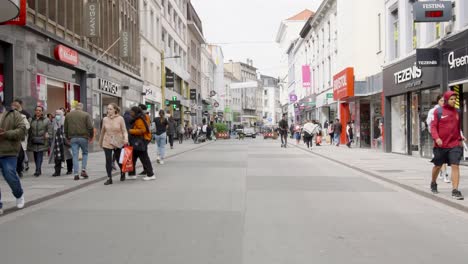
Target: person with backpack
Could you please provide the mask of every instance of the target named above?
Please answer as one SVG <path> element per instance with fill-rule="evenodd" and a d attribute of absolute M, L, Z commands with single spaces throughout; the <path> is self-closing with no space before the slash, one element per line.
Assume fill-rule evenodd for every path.
<path fill-rule="evenodd" d="M 136 173 L 135 166 L 138 158 L 140 159 L 146 172 L 146 176 L 142 179 L 147 181 L 156 179 L 150 159 L 148 153 L 148 145 L 152 138 L 149 126 L 150 126 L 145 115 L 140 107 L 131 107 L 130 115 L 132 116 L 131 124 L 131 128 L 129 131 L 129 141 L 133 149 L 133 158 L 134 172 L 131 177 L 132 178 L 128 177 L 128 179 L 134 179 L 137 177 L 133 175 Z"/>
<path fill-rule="evenodd" d="M 438 194 L 437 184 L 436 182 L 442 166 L 445 163 L 452 168 L 451 171 L 453 189 L 452 190 L 452 198 L 459 200 L 465 199 L 458 189 L 459 185 L 460 171 L 459 165 L 463 155 L 463 142 L 465 139 L 461 132 L 460 123 L 460 116 L 459 112 L 455 107 L 457 96 L 456 92 L 450 91 L 444 92 L 444 106 L 437 108 L 434 112 L 433 119 L 431 123 L 431 135 L 434 141 L 434 157 L 431 161 L 434 165 L 432 172 L 431 190 L 433 194 Z"/>
<path fill-rule="evenodd" d="M 439 108 L 444 106 L 444 100 L 443 95 L 438 95 L 437 98 L 437 103 L 433 108 L 429 110 L 428 115 L 426 120 L 426 124 L 428 128 L 429 134 L 431 133 L 431 124 L 434 119 L 434 112 Z M 444 180 L 444 182 L 449 183 L 451 182 L 447 169 L 447 164 L 443 164 L 440 171 L 439 178 Z"/>

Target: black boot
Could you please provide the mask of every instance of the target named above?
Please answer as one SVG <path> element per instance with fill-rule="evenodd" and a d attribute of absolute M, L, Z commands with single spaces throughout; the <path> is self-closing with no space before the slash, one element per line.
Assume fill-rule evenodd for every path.
<path fill-rule="evenodd" d="M 61 169 L 59 168 L 60 169 L 55 169 L 55 173 L 51 176 L 56 177 L 61 175 Z"/>
<path fill-rule="evenodd" d="M 108 178 L 108 179 L 104 184 L 104 185 L 108 185 L 113 184 L 112 178 Z"/>
<path fill-rule="evenodd" d="M 120 181 L 125 181 L 126 177 L 125 173 L 122 172 L 121 174 Z"/>

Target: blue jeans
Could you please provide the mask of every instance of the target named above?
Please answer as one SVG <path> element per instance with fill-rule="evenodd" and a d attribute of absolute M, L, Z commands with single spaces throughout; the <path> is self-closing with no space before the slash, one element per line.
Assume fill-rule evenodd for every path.
<path fill-rule="evenodd" d="M 165 155 L 166 135 L 166 133 L 164 133 L 160 135 L 156 135 L 155 138 L 157 145 L 158 151 L 157 151 L 160 158 L 163 159 L 164 159 Z"/>
<path fill-rule="evenodd" d="M 334 144 L 337 145 L 340 143 L 340 138 L 341 134 L 337 133 L 334 133 Z"/>
<path fill-rule="evenodd" d="M 41 151 L 37 152 L 33 152 L 34 160 L 35 160 L 36 172 L 37 173 L 41 174 L 41 170 L 43 162 L 44 151 Z"/>
<path fill-rule="evenodd" d="M 87 166 L 88 154 L 88 139 L 84 138 L 72 138 L 71 140 L 71 144 L 73 159 L 73 170 L 75 175 L 78 175 L 79 171 L 79 150 L 81 147 L 82 153 L 82 170 L 86 170 Z"/>
<path fill-rule="evenodd" d="M 23 195 L 23 191 L 20 180 L 16 172 L 17 161 L 17 157 L 0 157 L 0 169 L 2 173 L 5 180 L 10 187 L 14 196 L 14 197 L 19 198 Z M 1 192 L 0 195 L 0 208 L 2 208 L 1 197 Z"/>

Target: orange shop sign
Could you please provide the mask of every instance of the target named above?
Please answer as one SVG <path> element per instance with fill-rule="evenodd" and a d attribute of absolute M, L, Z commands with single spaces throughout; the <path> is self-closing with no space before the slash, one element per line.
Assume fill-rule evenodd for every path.
<path fill-rule="evenodd" d="M 346 98 L 355 96 L 354 95 L 354 69 L 353 67 L 349 67 L 334 76 L 333 81 L 333 92 L 334 100 L 340 100 Z"/>

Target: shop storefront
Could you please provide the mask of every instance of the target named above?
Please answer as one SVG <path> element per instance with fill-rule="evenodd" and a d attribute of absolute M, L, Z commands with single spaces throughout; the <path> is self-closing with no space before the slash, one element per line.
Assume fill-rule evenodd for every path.
<path fill-rule="evenodd" d="M 440 68 L 436 67 L 417 68 L 416 63 L 416 57 L 412 56 L 402 61 L 386 68 L 383 70 L 383 91 L 385 98 L 385 114 L 384 123 L 386 128 L 385 145 L 385 151 L 416 156 L 420 156 L 426 158 L 431 158 L 432 154 L 433 143 L 426 122 L 427 116 L 429 111 L 437 102 L 437 96 L 442 93 L 441 85 L 442 79 Z"/>
<path fill-rule="evenodd" d="M 349 121 L 355 120 L 356 112 L 354 97 L 354 68 L 350 67 L 333 76 L 333 96 L 335 101 L 338 101 L 339 115 L 340 122 L 342 126 L 344 131 Z M 346 137 L 346 133 L 342 133 L 340 141 L 343 145 L 347 141 Z"/>
<path fill-rule="evenodd" d="M 457 107 L 461 109 L 461 126 L 466 138 L 468 129 L 468 30 L 461 33 L 456 35 L 455 35 L 445 43 L 443 50 L 444 50 L 442 63 L 444 71 L 444 82 L 450 90 L 454 91 L 459 95 L 456 104 Z M 464 159 L 468 160 L 468 153 L 465 152 Z"/>
<path fill-rule="evenodd" d="M 2 85 L 4 97 L 8 105 L 15 97 L 23 99 L 25 110 L 33 114 L 36 105 L 43 105 L 47 113 L 54 113 L 56 109 L 63 107 L 70 111 L 74 102 L 79 102 L 83 103 L 85 110 L 92 115 L 97 138 L 99 134 L 101 121 L 106 111 L 105 107 L 112 102 L 116 103 L 124 109 L 142 103 L 142 80 L 137 76 L 124 70 L 118 66 L 100 61 L 96 61 L 96 56 L 78 47 L 72 46 L 48 36 L 19 27 L 0 28 L 0 75 L 3 80 Z M 95 141 L 91 151 L 100 149 Z"/>
<path fill-rule="evenodd" d="M 162 96 L 161 89 L 157 87 L 150 85 L 149 86 L 145 86 L 143 87 L 144 101 L 147 107 L 147 110 L 150 115 L 152 121 L 154 117 L 156 117 L 158 112 L 161 108 L 162 102 Z"/>
<path fill-rule="evenodd" d="M 363 148 L 369 148 L 382 149 L 382 96 L 382 85 L 383 87 L 382 73 L 367 77 L 365 82 L 355 82 L 355 112 L 356 114 L 354 118 L 355 123 L 356 145 Z"/>

